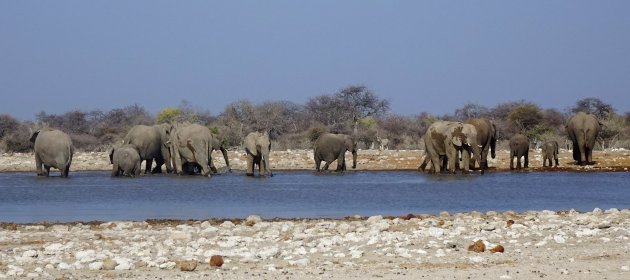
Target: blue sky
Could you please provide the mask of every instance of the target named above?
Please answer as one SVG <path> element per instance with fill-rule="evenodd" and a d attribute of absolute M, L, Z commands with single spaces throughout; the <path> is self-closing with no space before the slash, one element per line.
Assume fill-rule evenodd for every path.
<path fill-rule="evenodd" d="M 630 1 L 172 1 L 7 1 L 0 1 L 0 113 L 7 113 L 22 119 L 33 119 L 36 112 L 61 113 L 70 110 L 108 110 L 138 103 L 154 114 L 164 107 L 177 106 L 183 99 L 214 114 L 220 113 L 229 102 L 245 99 L 258 102 L 269 100 L 288 100 L 302 104 L 310 97 L 334 92 L 348 85 L 361 84 L 390 101 L 393 112 L 409 115 L 424 112 L 446 114 L 469 102 L 491 107 L 499 103 L 524 99 L 546 108 L 564 109 L 585 97 L 598 97 L 611 104 L 620 112 L 630 111 Z"/>

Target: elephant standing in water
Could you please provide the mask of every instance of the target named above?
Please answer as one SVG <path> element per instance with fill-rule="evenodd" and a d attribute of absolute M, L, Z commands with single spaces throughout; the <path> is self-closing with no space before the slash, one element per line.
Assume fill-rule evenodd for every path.
<path fill-rule="evenodd" d="M 266 132 L 262 133 L 258 132 L 253 132 L 248 134 L 245 138 L 243 143 L 247 156 L 247 165 L 246 176 L 254 176 L 254 170 L 256 164 L 259 168 L 259 176 L 264 176 L 268 171 L 271 178 L 273 175 L 269 162 L 269 158 L 271 147 L 270 139 Z"/>
<path fill-rule="evenodd" d="M 167 143 L 169 140 L 172 127 L 170 124 L 163 123 L 158 125 L 149 126 L 143 125 L 137 125 L 132 128 L 124 138 L 124 143 L 129 144 L 135 147 L 142 160 L 146 160 L 145 174 L 150 173 L 162 173 L 161 166 L 166 163 L 166 172 L 168 173 L 172 172 L 171 160 L 169 150 Z M 156 160 L 156 168 L 151 169 L 153 160 Z"/>
<path fill-rule="evenodd" d="M 346 170 L 345 155 L 345 151 L 351 151 L 353 158 L 352 168 L 356 169 L 357 152 L 355 140 L 350 136 L 343 134 L 336 134 L 326 133 L 319 136 L 315 143 L 314 152 L 314 158 L 317 172 L 320 171 L 321 160 L 326 162 L 322 170 L 328 170 L 329 166 L 333 161 L 337 160 L 337 167 L 336 171 L 342 172 Z"/>
<path fill-rule="evenodd" d="M 477 142 L 481 147 L 481 161 L 478 165 L 486 169 L 488 168 L 487 158 L 489 150 L 493 159 L 496 157 L 495 151 L 497 138 L 497 133 L 495 124 L 486 119 L 480 118 L 476 118 L 474 119 L 470 119 L 465 123 L 471 124 L 476 127 L 477 137 Z M 470 162 L 470 167 L 471 169 L 475 167 L 475 160 L 473 157 Z"/>
<path fill-rule="evenodd" d="M 184 126 L 174 126 L 170 133 L 170 141 L 168 142 L 173 163 L 173 170 L 179 175 L 185 174 L 183 168 L 186 163 L 196 163 L 201 170 L 201 176 L 208 176 L 211 172 L 210 166 L 213 137 L 209 129 L 204 126 L 195 124 Z"/>
<path fill-rule="evenodd" d="M 593 115 L 580 112 L 568 119 L 566 128 L 569 139 L 573 142 L 573 158 L 580 165 L 592 164 L 592 152 L 596 142 L 596 139 L 601 129 L 600 124 L 596 117 Z"/>
<path fill-rule="evenodd" d="M 213 135 L 212 147 L 212 151 L 216 150 L 221 151 L 227 168 L 227 171 L 231 173 L 232 171 L 229 162 L 227 151 L 223 144 L 216 135 Z M 194 175 L 200 173 L 201 169 L 197 163 L 187 163 L 183 163 L 182 169 L 184 174 L 190 175 Z M 215 174 L 219 172 L 213 163 L 212 155 L 209 161 L 211 171 Z"/>
<path fill-rule="evenodd" d="M 58 168 L 61 172 L 61 177 L 68 177 L 69 171 L 73 156 L 74 148 L 70 137 L 65 133 L 59 130 L 47 128 L 35 131 L 30 137 L 30 141 L 34 143 L 34 152 L 36 164 L 37 175 L 49 177 L 51 167 Z M 44 170 L 41 169 L 43 164 Z"/>
<path fill-rule="evenodd" d="M 461 151 L 464 171 L 469 171 L 470 159 L 474 157 L 479 162 L 481 162 L 481 145 L 479 145 L 475 126 L 458 122 L 439 121 L 432 124 L 427 130 L 424 136 L 425 148 L 427 154 L 423 163 L 419 168 L 423 170 L 429 160 L 433 168 L 433 172 L 440 173 L 443 168 L 445 168 L 444 160 L 448 160 L 448 168 L 451 173 L 455 173 L 459 160 L 459 153 Z M 482 164 L 480 173 L 484 174 L 484 168 Z"/>
<path fill-rule="evenodd" d="M 514 168 L 514 159 L 516 156 L 517 164 L 516 168 L 521 169 L 521 157 L 524 157 L 524 168 L 528 168 L 529 141 L 528 141 L 527 137 L 521 134 L 516 134 L 509 140 L 510 154 L 510 169 L 513 170 Z"/>
<path fill-rule="evenodd" d="M 137 176 L 141 174 L 141 159 L 134 145 L 125 144 L 120 146 L 112 148 L 109 155 L 111 164 L 113 165 L 113 167 L 111 176 L 114 177 L 122 175 L 132 177 Z"/>
<path fill-rule="evenodd" d="M 552 165 L 552 159 L 555 160 L 555 167 L 559 166 L 558 161 L 559 146 L 557 141 L 546 141 L 542 146 L 543 163 L 543 167 L 547 167 L 547 161 L 548 161 L 550 168 Z"/>

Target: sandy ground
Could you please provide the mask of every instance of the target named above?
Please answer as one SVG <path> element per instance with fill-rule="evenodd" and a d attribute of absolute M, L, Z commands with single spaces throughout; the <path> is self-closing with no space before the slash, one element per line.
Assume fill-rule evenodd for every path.
<path fill-rule="evenodd" d="M 343 219 L 320 219 L 262 220 L 255 215 L 244 220 L 161 221 L 124 221 L 57 224 L 24 224 L 0 223 L 0 278 L 21 279 L 211 279 L 520 279 L 630 279 L 630 210 L 595 209 L 590 213 L 540 211 L 534 212 L 442 213 L 438 215 L 406 214 L 400 217 L 350 217 Z M 577 167 L 566 150 L 561 153 L 560 168 L 542 168 L 542 159 L 537 151 L 531 151 L 530 171 L 626 171 L 630 165 L 630 151 L 594 152 L 595 166 Z M 359 151 L 358 170 L 416 169 L 423 155 L 421 151 Z M 276 151 L 271 156 L 273 169 L 313 169 L 312 151 Z M 105 153 L 77 153 L 71 170 L 109 170 L 108 158 Z M 3 154 L 0 158 L 0 171 L 34 171 L 33 154 Z M 490 161 L 491 173 L 509 170 L 508 152 L 497 152 L 497 159 Z M 242 153 L 230 152 L 233 169 L 244 169 L 245 158 Z M 210 266 L 209 261 L 215 255 L 223 256 L 224 264 L 220 267 Z M 483 252 L 469 251 L 469 246 L 476 242 L 486 248 Z M 218 167 L 222 166 L 222 159 L 214 159 Z M 500 245 L 504 252 L 492 252 Z"/>
<path fill-rule="evenodd" d="M 529 170 L 538 171 L 627 171 L 630 166 L 630 150 L 604 151 L 594 151 L 593 156 L 596 165 L 583 167 L 575 164 L 570 151 L 561 150 L 559 157 L 560 168 L 543 168 L 540 150 L 530 150 L 529 165 Z M 417 169 L 424 156 L 424 151 L 414 150 L 363 150 L 358 152 L 357 170 L 404 170 Z M 314 170 L 313 150 L 287 150 L 285 151 L 272 151 L 270 158 L 272 170 Z M 112 166 L 109 162 L 108 153 L 102 152 L 80 153 L 75 153 L 71 167 L 71 171 L 101 170 L 111 170 Z M 8 154 L 0 154 L 0 172 L 25 171 L 35 171 L 34 155 L 27 153 L 20 153 Z M 496 159 L 489 159 L 490 170 L 502 171 L 509 170 L 509 151 L 502 150 L 497 152 Z M 244 152 L 230 151 L 228 155 L 232 169 L 245 170 L 246 166 L 246 156 Z M 215 165 L 220 169 L 225 166 L 221 153 L 214 151 L 213 156 Z M 346 152 L 346 161 L 351 160 L 351 154 Z M 336 163 L 332 163 L 331 169 L 336 168 Z M 50 172 L 58 172 L 54 168 Z"/>

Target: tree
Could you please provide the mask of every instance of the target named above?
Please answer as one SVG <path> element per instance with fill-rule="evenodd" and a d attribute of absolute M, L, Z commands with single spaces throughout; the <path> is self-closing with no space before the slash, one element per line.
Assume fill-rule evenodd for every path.
<path fill-rule="evenodd" d="M 15 118 L 10 115 L 6 114 L 0 114 L 0 140 L 6 135 L 16 130 L 20 125 L 20 124 Z"/>
<path fill-rule="evenodd" d="M 590 97 L 592 98 L 587 98 L 581 99 L 576 102 L 575 106 L 570 108 L 570 112 L 574 114 L 578 112 L 582 112 L 594 114 L 598 119 L 603 119 L 607 118 L 610 114 L 614 113 L 614 109 L 611 105 L 604 102 L 598 98 L 594 98 Z"/>
<path fill-rule="evenodd" d="M 454 118 L 460 121 L 465 121 L 472 118 L 476 118 L 487 117 L 489 113 L 489 109 L 486 107 L 477 104 L 469 103 L 460 108 L 456 109 L 454 114 Z"/>

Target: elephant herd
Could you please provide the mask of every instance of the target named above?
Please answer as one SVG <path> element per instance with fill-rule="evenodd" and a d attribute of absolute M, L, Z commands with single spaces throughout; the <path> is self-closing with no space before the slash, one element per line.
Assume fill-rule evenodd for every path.
<path fill-rule="evenodd" d="M 141 172 L 141 162 L 146 160 L 145 173 L 161 173 L 163 164 L 168 173 L 175 173 L 179 175 L 200 173 L 203 177 L 218 172 L 212 161 L 212 152 L 216 150 L 222 152 L 227 168 L 231 172 L 227 151 L 220 140 L 206 127 L 198 124 L 159 124 L 154 126 L 138 125 L 133 127 L 124 138 L 123 144 L 116 145 L 110 150 L 109 157 L 113 167 L 111 176 L 138 176 Z M 459 168 L 465 172 L 475 167 L 476 162 L 482 174 L 488 167 L 488 152 L 494 159 L 497 139 L 497 128 L 490 120 L 478 118 L 464 122 L 438 121 L 429 126 L 424 136 L 424 140 L 426 155 L 418 169 L 424 171 L 428 164 L 433 174 L 448 171 L 454 174 Z M 68 176 L 74 150 L 69 136 L 59 130 L 44 128 L 34 132 L 29 140 L 34 143 L 34 152 L 38 176 L 48 176 L 51 167 L 59 169 L 63 178 Z M 337 171 L 341 172 L 346 171 L 345 152 L 352 152 L 352 169 L 357 167 L 357 150 L 355 137 L 342 134 L 324 133 L 315 141 L 314 152 L 315 167 L 317 171 L 327 170 L 332 162 L 337 161 Z M 567 120 L 566 128 L 567 134 L 573 145 L 573 158 L 580 165 L 592 164 L 592 153 L 601 124 L 594 115 L 583 113 L 578 113 Z M 245 137 L 243 145 L 247 158 L 246 175 L 253 176 L 257 165 L 260 176 L 273 176 L 269 161 L 271 146 L 269 135 L 265 132 L 252 132 Z M 517 133 L 509 140 L 510 154 L 510 168 L 514 170 L 514 158 L 517 162 L 516 168 L 522 168 L 520 158 L 524 158 L 524 168 L 528 167 L 529 142 L 526 136 Z M 558 142 L 550 141 L 542 144 L 543 166 L 552 165 L 558 166 Z M 323 160 L 325 165 L 319 168 Z"/>

